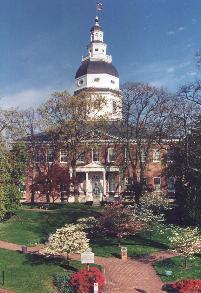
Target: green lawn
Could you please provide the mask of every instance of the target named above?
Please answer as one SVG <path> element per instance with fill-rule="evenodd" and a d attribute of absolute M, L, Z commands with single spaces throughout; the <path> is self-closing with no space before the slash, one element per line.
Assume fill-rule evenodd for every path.
<path fill-rule="evenodd" d="M 4 288 L 12 290 L 18 293 L 52 293 L 53 284 L 52 286 L 53 275 L 58 274 L 70 274 L 80 268 L 80 263 L 75 261 L 71 261 L 68 268 L 66 261 L 62 260 L 50 259 L 45 259 L 42 257 L 38 257 L 31 255 L 27 255 L 17 252 L 0 249 L 0 288 Z M 5 281 L 3 286 L 2 282 L 2 271 L 6 272 L 5 273 Z"/>
<path fill-rule="evenodd" d="M 187 269 L 184 269 L 183 263 L 183 259 L 180 257 L 175 257 L 161 261 L 156 262 L 154 266 L 162 281 L 165 282 L 171 282 L 182 279 L 200 279 L 201 277 L 201 254 L 195 257 L 195 259 L 192 259 L 188 261 L 188 265 Z M 173 272 L 172 276 L 168 277 L 164 275 L 165 270 L 170 270 Z"/>
<path fill-rule="evenodd" d="M 56 209 L 49 211 L 44 211 L 24 210 L 22 209 L 18 210 L 14 216 L 8 220 L 0 224 L 0 240 L 31 246 L 37 243 L 46 241 L 50 233 L 55 231 L 58 228 L 63 226 L 67 223 L 74 223 L 79 217 L 98 216 L 100 208 L 94 208 L 89 206 L 78 204 L 68 204 L 70 205 L 60 206 Z M 167 249 L 166 240 L 167 242 L 165 235 L 162 236 L 154 232 L 150 241 L 148 233 L 142 233 L 135 236 L 130 239 L 124 240 L 122 244 L 128 247 L 128 254 L 133 257 L 146 254 L 149 254 L 156 251 Z M 109 257 L 110 256 L 120 256 L 120 249 L 116 238 L 110 237 L 104 237 L 100 235 L 99 236 L 91 240 L 91 245 L 96 255 Z"/>
<path fill-rule="evenodd" d="M 0 223 L 0 240 L 11 242 L 18 244 L 22 244 L 30 246 L 36 244 L 34 243 L 43 242 L 47 240 L 48 236 L 51 232 L 55 232 L 56 229 L 63 226 L 67 223 L 71 223 L 75 222 L 78 218 L 82 217 L 93 216 L 97 216 L 98 212 L 98 208 L 93 208 L 85 205 L 77 204 L 71 204 L 51 211 L 39 211 L 25 210 L 21 209 L 17 211 L 13 217 L 8 220 L 4 222 Z"/>

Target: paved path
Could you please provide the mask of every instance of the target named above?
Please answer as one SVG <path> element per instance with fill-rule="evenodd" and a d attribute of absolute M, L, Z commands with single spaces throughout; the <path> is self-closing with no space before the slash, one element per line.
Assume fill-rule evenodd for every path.
<path fill-rule="evenodd" d="M 115 258 L 111 258 L 95 257 L 95 263 L 101 265 L 105 268 L 105 272 L 107 284 L 107 293 L 156 293 L 165 292 L 162 289 L 163 284 L 160 279 L 156 274 L 154 269 L 152 265 L 155 261 L 164 259 L 169 258 L 175 256 L 171 253 L 167 252 L 159 252 L 151 255 L 125 261 Z M 71 255 L 72 259 L 80 259 L 80 255 Z"/>
<path fill-rule="evenodd" d="M 131 259 L 131 258 L 126 261 L 121 260 L 116 258 L 95 257 L 95 263 L 103 266 L 105 270 L 106 279 L 107 283 L 107 289 L 106 293 L 161 293 L 163 284 L 160 279 L 157 275 L 152 265 L 155 261 L 167 258 L 173 257 L 173 254 L 166 251 L 164 252 L 160 252 L 138 258 Z M 8 249 L 15 251 L 21 251 L 21 245 L 0 241 L 0 248 Z M 28 248 L 28 252 L 36 252 L 40 250 L 44 246 L 40 245 L 36 245 L 38 246 Z M 80 255 L 71 255 L 71 259 L 80 260 Z M 5 292 L 0 289 L 0 293 Z"/>

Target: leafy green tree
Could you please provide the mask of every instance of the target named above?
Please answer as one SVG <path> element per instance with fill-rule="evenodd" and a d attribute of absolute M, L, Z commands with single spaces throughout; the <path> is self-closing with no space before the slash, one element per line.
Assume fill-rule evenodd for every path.
<path fill-rule="evenodd" d="M 185 222 L 186 221 L 192 224 L 201 224 L 201 182 L 200 178 L 201 174 L 201 119 L 200 116 L 197 120 L 195 125 L 186 135 L 180 142 L 176 144 L 172 157 L 174 161 L 169 165 L 168 172 L 170 174 L 176 178 L 175 186 L 176 192 L 177 213 L 179 216 L 181 221 Z"/>
<path fill-rule="evenodd" d="M 6 214 L 15 210 L 19 207 L 20 201 L 21 196 L 22 198 L 22 193 L 24 185 L 26 168 L 26 158 L 24 155 L 24 146 L 20 143 L 16 144 L 12 149 L 7 148 L 5 142 L 1 142 L 0 149 L 1 149 L 0 156 L 0 219 L 2 219 Z"/>

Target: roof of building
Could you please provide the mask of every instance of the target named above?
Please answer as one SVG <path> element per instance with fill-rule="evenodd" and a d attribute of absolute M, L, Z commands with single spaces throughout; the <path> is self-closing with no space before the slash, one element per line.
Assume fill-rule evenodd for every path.
<path fill-rule="evenodd" d="M 90 31 L 91 31 L 91 32 L 96 30 L 99 31 L 103 31 L 102 27 L 97 25 L 96 25 L 92 27 Z"/>
<path fill-rule="evenodd" d="M 104 73 L 117 77 L 119 77 L 118 71 L 117 70 L 112 63 L 110 63 L 103 61 L 95 61 L 87 60 L 83 62 L 79 68 L 76 73 L 75 78 L 78 78 L 87 74 L 97 74 Z"/>

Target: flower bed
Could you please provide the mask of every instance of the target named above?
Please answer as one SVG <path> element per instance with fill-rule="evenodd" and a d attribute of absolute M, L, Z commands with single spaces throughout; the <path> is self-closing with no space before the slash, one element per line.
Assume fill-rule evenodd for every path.
<path fill-rule="evenodd" d="M 201 280 L 194 280 L 191 279 L 187 280 L 183 280 L 176 282 L 172 284 L 171 283 L 171 288 L 175 290 L 176 292 L 181 293 L 201 293 Z"/>
<path fill-rule="evenodd" d="M 89 293 L 93 292 L 94 284 L 94 283 L 98 283 L 99 287 L 98 293 L 99 291 L 99 293 L 103 292 L 105 281 L 104 275 L 103 274 L 100 270 L 95 267 L 91 267 L 93 268 L 89 268 L 89 270 L 85 269 L 83 269 L 78 272 L 77 272 L 72 275 L 71 276 L 69 283 L 75 288 L 75 292 Z"/>

